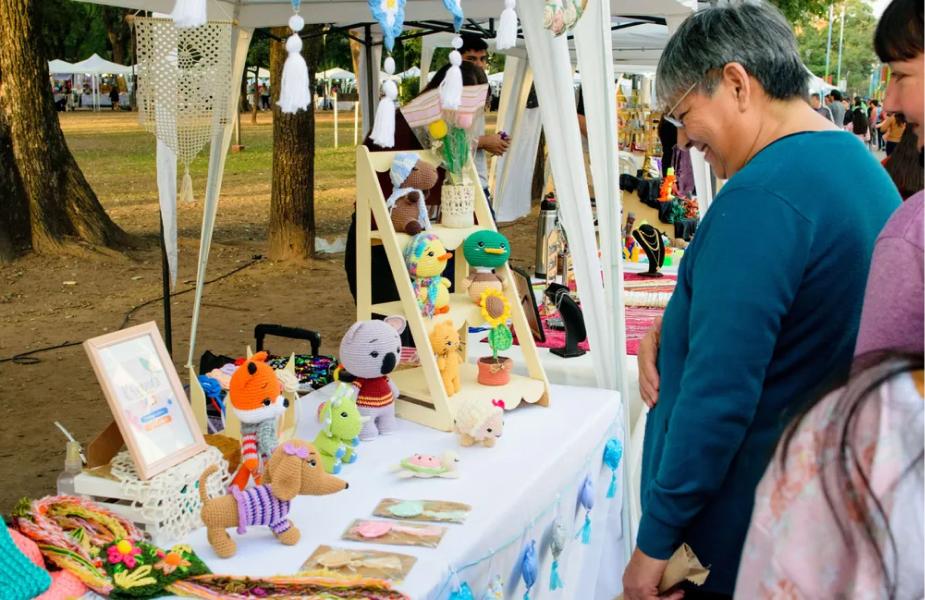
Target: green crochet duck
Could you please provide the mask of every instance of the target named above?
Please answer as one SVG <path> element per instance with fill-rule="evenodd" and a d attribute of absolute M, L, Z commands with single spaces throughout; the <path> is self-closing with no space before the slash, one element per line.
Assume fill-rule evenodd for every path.
<path fill-rule="evenodd" d="M 494 269 L 504 266 L 510 256 L 510 243 L 504 235 L 492 230 L 481 230 L 469 235 L 463 243 L 463 251 L 466 261 L 473 268 L 463 284 L 469 296 L 477 305 L 480 301 L 482 292 L 487 289 L 492 288 L 500 291 L 504 289 L 504 282 L 499 276 L 495 274 Z"/>

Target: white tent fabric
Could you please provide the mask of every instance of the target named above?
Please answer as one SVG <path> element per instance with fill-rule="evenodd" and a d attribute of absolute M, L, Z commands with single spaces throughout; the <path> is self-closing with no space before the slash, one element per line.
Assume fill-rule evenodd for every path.
<path fill-rule="evenodd" d="M 102 58 L 96 54 L 94 54 L 88 58 L 72 65 L 73 69 L 72 73 L 93 74 L 102 74 L 131 75 L 133 71 L 132 67 L 115 63 Z"/>
<path fill-rule="evenodd" d="M 49 61 L 49 72 L 53 75 L 57 74 L 68 75 L 76 73 L 73 69 L 73 64 L 63 60 L 57 59 Z"/>
<path fill-rule="evenodd" d="M 351 72 L 341 68 L 333 68 L 321 72 L 317 74 L 316 78 L 329 81 L 337 80 L 342 81 L 354 81 L 357 77 Z"/>
<path fill-rule="evenodd" d="M 271 75 L 269 70 L 259 66 L 257 74 L 257 78 L 260 80 L 269 80 Z M 247 71 L 247 76 L 249 80 L 254 80 L 254 73 L 251 69 Z"/>

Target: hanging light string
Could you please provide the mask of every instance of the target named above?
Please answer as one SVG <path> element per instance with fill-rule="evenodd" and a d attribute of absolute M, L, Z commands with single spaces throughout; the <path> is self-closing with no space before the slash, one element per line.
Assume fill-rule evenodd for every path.
<path fill-rule="evenodd" d="M 502 544 L 497 546 L 488 554 L 458 567 L 454 567 L 450 563 L 447 567 L 448 573 L 436 597 L 442 597 L 448 586 L 452 584 L 454 577 L 459 582 L 459 575 L 463 572 L 482 563 L 517 543 L 522 541 L 535 524 L 557 509 L 562 495 L 576 486 L 574 480 L 560 488 L 554 500 L 548 504 L 532 518 L 522 531 L 512 536 Z M 578 478 L 579 486 L 584 481 L 586 474 L 592 467 L 594 461 L 601 461 L 602 452 L 607 442 L 614 434 L 622 429 L 622 407 L 620 413 L 608 427 L 601 439 L 587 456 L 583 464 L 580 477 Z M 603 462 L 600 469 L 604 468 Z"/>

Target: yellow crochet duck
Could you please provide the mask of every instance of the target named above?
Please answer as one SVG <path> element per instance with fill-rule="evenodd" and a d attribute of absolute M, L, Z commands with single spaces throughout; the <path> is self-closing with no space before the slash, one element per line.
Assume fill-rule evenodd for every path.
<path fill-rule="evenodd" d="M 404 251 L 404 257 L 408 271 L 412 278 L 417 301 L 423 315 L 428 317 L 449 312 L 450 297 L 449 292 L 450 280 L 441 276 L 453 253 L 447 252 L 443 244 L 435 234 L 428 232 L 422 232 L 413 237 Z"/>

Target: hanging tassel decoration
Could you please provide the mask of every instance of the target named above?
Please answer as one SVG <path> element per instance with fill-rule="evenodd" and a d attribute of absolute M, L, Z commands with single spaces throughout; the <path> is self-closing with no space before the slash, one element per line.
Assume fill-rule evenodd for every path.
<path fill-rule="evenodd" d="M 617 481 L 616 472 L 623 454 L 623 448 L 621 442 L 616 438 L 611 438 L 606 444 L 604 449 L 603 460 L 604 464 L 611 470 L 612 477 L 607 492 L 607 498 L 614 498 L 616 493 Z"/>
<path fill-rule="evenodd" d="M 475 600 L 474 595 L 468 583 L 464 582 L 459 585 L 459 587 L 449 596 L 449 600 Z"/>
<path fill-rule="evenodd" d="M 515 10 L 516 0 L 504 0 L 504 9 L 501 14 L 495 40 L 496 49 L 500 51 L 514 47 L 516 45 L 518 26 L 517 14 Z"/>
<path fill-rule="evenodd" d="M 538 559 L 536 549 L 536 541 L 531 539 L 524 547 L 522 551 L 519 563 L 522 577 L 526 586 L 523 600 L 530 600 L 530 591 L 536 581 L 538 572 Z"/>
<path fill-rule="evenodd" d="M 397 86 L 391 77 L 394 73 L 395 67 L 394 61 L 390 55 L 385 61 L 384 68 L 389 77 L 382 86 L 383 97 L 381 98 L 376 112 L 373 129 L 369 138 L 377 145 L 383 148 L 392 148 L 395 144 L 395 126 L 398 92 Z"/>
<path fill-rule="evenodd" d="M 589 544 L 591 537 L 591 512 L 595 500 L 595 496 L 593 483 L 589 476 L 586 476 L 582 484 L 579 496 L 579 503 L 586 511 L 584 523 L 577 537 L 581 538 L 582 544 Z"/>
<path fill-rule="evenodd" d="M 198 27 L 206 24 L 207 20 L 207 4 L 206 0 L 176 0 L 171 16 L 177 28 L 189 28 Z"/>
<path fill-rule="evenodd" d="M 463 85 L 461 68 L 462 58 L 459 50 L 462 46 L 463 42 L 461 37 L 457 35 L 452 41 L 453 50 L 449 55 L 449 61 L 451 65 L 445 76 L 444 80 L 440 85 L 440 89 L 441 105 L 444 110 L 457 110 L 462 102 Z"/>
<path fill-rule="evenodd" d="M 293 33 L 286 41 L 287 57 L 283 67 L 281 79 L 280 94 L 278 102 L 282 113 L 293 114 L 300 110 L 306 110 L 311 100 L 311 92 L 309 88 L 309 77 L 308 68 L 304 58 L 301 53 L 303 45 L 302 41 L 298 34 L 304 27 L 304 20 L 298 13 L 289 18 L 289 26 Z"/>
<path fill-rule="evenodd" d="M 559 518 L 557 518 L 552 525 L 552 532 L 550 546 L 553 558 L 550 577 L 550 590 L 554 591 L 565 587 L 559 573 L 559 558 L 564 550 L 568 540 L 568 531 Z"/>
<path fill-rule="evenodd" d="M 186 203 L 194 203 L 192 180 L 187 167 L 184 173 L 180 196 L 181 200 Z"/>

